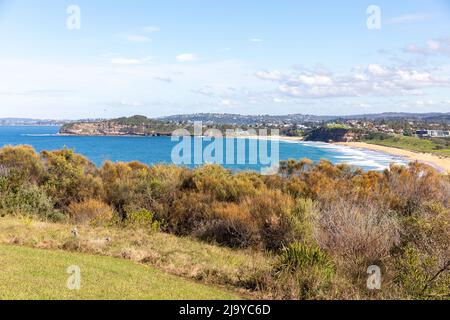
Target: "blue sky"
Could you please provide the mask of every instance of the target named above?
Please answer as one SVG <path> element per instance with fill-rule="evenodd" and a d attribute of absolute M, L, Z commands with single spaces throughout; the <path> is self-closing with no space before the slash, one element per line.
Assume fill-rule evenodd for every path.
<path fill-rule="evenodd" d="M 450 0 L 408 0 L 384 1 L 344 0 L 340 1 L 258 0 L 162 0 L 158 1 L 140 0 L 129 1 L 85 0 L 59 1 L 0 0 L 0 117 L 75 118 L 111 117 L 138 114 L 154 117 L 179 113 L 210 112 L 254 114 L 338 114 L 373 113 L 390 111 L 415 112 L 450 111 Z M 369 30 L 367 9 L 372 4 L 381 9 L 381 30 Z M 67 26 L 69 4 L 80 7 L 80 30 L 70 30 Z"/>

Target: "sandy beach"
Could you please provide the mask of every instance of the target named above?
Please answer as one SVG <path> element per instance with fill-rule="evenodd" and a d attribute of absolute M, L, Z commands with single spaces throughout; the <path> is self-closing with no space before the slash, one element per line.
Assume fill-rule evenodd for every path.
<path fill-rule="evenodd" d="M 417 161 L 425 163 L 445 173 L 450 174 L 450 158 L 448 158 L 432 154 L 415 152 L 401 149 L 383 146 L 376 145 L 360 142 L 350 142 L 348 143 L 335 143 L 333 144 L 344 146 L 357 149 L 363 149 L 380 152 L 402 157 L 412 162 Z M 248 139 L 276 139 L 280 141 L 299 142 L 305 141 L 299 137 L 275 136 L 271 136 L 237 135 L 232 137 Z"/>
<path fill-rule="evenodd" d="M 417 161 L 425 163 L 442 170 L 448 174 L 450 174 L 450 158 L 441 157 L 436 155 L 424 153 L 419 153 L 401 149 L 389 147 L 370 144 L 365 143 L 361 142 L 352 142 L 348 143 L 336 143 L 342 145 L 348 146 L 348 147 L 365 149 L 382 152 L 404 157 L 412 161 Z"/>

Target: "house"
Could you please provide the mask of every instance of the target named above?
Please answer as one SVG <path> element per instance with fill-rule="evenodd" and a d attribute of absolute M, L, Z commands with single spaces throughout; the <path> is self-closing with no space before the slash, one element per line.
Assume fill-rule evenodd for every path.
<path fill-rule="evenodd" d="M 416 133 L 417 136 L 422 137 L 450 137 L 450 131 L 436 130 L 417 130 Z"/>

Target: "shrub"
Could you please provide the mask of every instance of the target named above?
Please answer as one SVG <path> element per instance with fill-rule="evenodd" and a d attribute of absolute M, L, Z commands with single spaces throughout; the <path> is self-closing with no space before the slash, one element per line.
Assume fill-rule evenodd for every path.
<path fill-rule="evenodd" d="M 310 244 L 315 242 L 314 237 L 314 224 L 320 214 L 317 207 L 316 203 L 310 199 L 301 198 L 296 201 L 296 204 L 292 211 L 292 222 L 293 236 L 295 240 Z"/>
<path fill-rule="evenodd" d="M 396 263 L 397 274 L 396 281 L 404 291 L 407 297 L 410 298 L 448 298 L 450 283 L 450 259 L 448 256 L 446 261 L 440 264 L 437 258 L 424 252 L 421 252 L 411 246 L 407 246 L 404 250 L 401 256 Z"/>
<path fill-rule="evenodd" d="M 405 216 L 410 216 L 418 212 L 423 209 L 422 205 L 428 202 L 435 200 L 448 206 L 450 205 L 450 184 L 448 179 L 443 179 L 436 170 L 423 164 L 417 163 L 411 163 L 408 167 L 392 166 L 389 171 L 385 172 L 386 180 L 390 190 L 390 198 L 386 199 L 394 210 Z"/>
<path fill-rule="evenodd" d="M 65 218 L 61 213 L 54 209 L 53 203 L 44 190 L 35 185 L 32 185 L 23 187 L 15 192 L 5 192 L 0 194 L 0 211 L 4 214 L 11 214 L 15 215 L 20 214 L 37 216 L 41 218 L 56 221 L 62 220 Z"/>
<path fill-rule="evenodd" d="M 323 269 L 324 274 L 327 278 L 331 278 L 334 272 L 334 266 L 332 261 L 330 257 L 318 247 L 311 247 L 301 243 L 294 243 L 289 246 L 283 250 L 281 254 L 279 264 L 277 268 L 279 272 L 288 270 L 286 271 L 294 272 L 300 269 L 312 268 L 316 268 Z"/>
<path fill-rule="evenodd" d="M 44 170 L 44 168 L 40 160 L 39 156 L 31 146 L 7 146 L 0 149 L 0 165 L 2 169 L 2 176 L 8 178 L 9 188 L 16 188 L 25 183 L 37 183 L 41 181 Z"/>
<path fill-rule="evenodd" d="M 212 205 L 213 201 L 210 196 L 201 193 L 185 192 L 180 194 L 178 199 L 175 200 L 170 209 L 170 213 L 168 217 L 168 230 L 178 235 L 182 235 L 186 236 L 192 234 L 197 231 L 209 220 L 212 215 Z"/>
<path fill-rule="evenodd" d="M 421 204 L 423 208 L 420 212 L 408 217 L 402 219 L 403 228 L 402 233 L 402 241 L 405 245 L 399 252 L 396 261 L 396 267 L 397 281 L 404 290 L 407 297 L 430 297 L 435 298 L 444 297 L 450 286 L 450 209 L 435 201 Z"/>
<path fill-rule="evenodd" d="M 279 191 L 275 190 L 261 189 L 258 194 L 252 196 L 248 196 L 238 203 L 218 202 L 212 205 L 212 211 L 208 207 L 208 202 L 206 202 L 206 214 L 202 220 L 201 227 L 197 229 L 200 238 L 205 239 L 234 247 L 239 247 L 258 246 L 264 249 L 273 250 L 277 251 L 291 242 L 293 238 L 291 212 L 293 200 L 287 195 L 283 194 Z"/>
<path fill-rule="evenodd" d="M 280 163 L 280 167 L 279 171 L 282 176 L 285 177 L 289 177 L 302 174 L 303 173 L 310 168 L 313 164 L 311 160 L 307 159 L 303 159 L 299 161 L 298 161 L 291 159 L 292 160 L 285 161 L 281 161 Z"/>
<path fill-rule="evenodd" d="M 81 202 L 74 202 L 69 205 L 68 210 L 69 215 L 72 221 L 77 224 L 84 224 L 88 223 L 99 224 L 109 223 L 113 219 L 114 215 L 114 211 L 110 206 L 99 200 L 92 199 L 88 199 Z"/>
<path fill-rule="evenodd" d="M 262 180 L 255 179 L 255 175 L 244 173 L 233 175 L 230 170 L 228 170 L 216 165 L 207 165 L 196 169 L 192 172 L 192 176 L 188 176 L 184 186 L 192 186 L 197 191 L 209 195 L 214 199 L 218 201 L 231 202 L 236 202 L 242 199 L 243 197 L 255 194 L 255 185 L 257 186 L 262 184 Z"/>
<path fill-rule="evenodd" d="M 353 275 L 357 275 L 366 270 L 369 265 L 376 264 L 390 256 L 391 249 L 400 243 L 399 223 L 394 215 L 387 212 L 379 211 L 376 207 L 357 205 L 346 202 L 338 202 L 323 210 L 315 225 L 315 238 L 320 247 L 338 256 L 342 257 L 342 262 Z"/>
<path fill-rule="evenodd" d="M 51 194 L 57 208 L 65 210 L 71 202 L 80 202 L 92 198 L 99 198 L 102 194 L 102 181 L 96 175 L 96 166 L 80 155 L 75 154 L 72 150 L 65 149 L 60 151 L 43 152 L 42 156 L 44 160 L 46 172 L 44 186 L 48 194 Z"/>
<path fill-rule="evenodd" d="M 255 220 L 251 215 L 248 207 L 243 204 L 229 203 L 218 203 L 213 207 L 214 215 L 210 221 L 206 222 L 204 226 L 199 231 L 197 236 L 201 239 L 232 247 L 246 247 L 259 244 L 260 243 L 259 228 Z"/>
<path fill-rule="evenodd" d="M 294 287 L 287 290 L 287 292 L 291 291 L 295 298 L 304 299 L 320 298 L 326 296 L 325 292 L 330 289 L 332 280 L 334 276 L 334 265 L 330 257 L 319 248 L 299 243 L 294 243 L 283 250 L 278 263 L 275 267 L 275 275 L 281 286 L 289 286 Z"/>
<path fill-rule="evenodd" d="M 177 197 L 180 191 L 183 180 L 182 177 L 188 169 L 175 166 L 169 166 L 159 165 L 150 168 L 148 181 L 147 183 L 148 191 L 151 195 L 151 201 L 146 201 L 146 205 L 151 204 L 152 212 L 154 212 L 155 216 L 158 220 L 167 220 L 170 213 L 170 208 Z M 144 207 L 145 203 L 140 202 L 139 205 Z"/>
<path fill-rule="evenodd" d="M 293 201 L 291 197 L 278 190 L 263 190 L 255 196 L 245 198 L 243 202 L 244 206 L 248 207 L 252 219 L 254 220 L 258 227 L 259 236 L 263 245 L 263 247 L 269 250 L 278 250 L 287 245 L 292 241 L 292 215 Z"/>
<path fill-rule="evenodd" d="M 156 232 L 160 231 L 161 227 L 161 222 L 157 221 L 154 217 L 153 213 L 145 209 L 135 210 L 130 208 L 126 208 L 126 218 L 124 222 L 125 226 L 133 228 L 139 228 L 147 230 L 151 232 Z"/>

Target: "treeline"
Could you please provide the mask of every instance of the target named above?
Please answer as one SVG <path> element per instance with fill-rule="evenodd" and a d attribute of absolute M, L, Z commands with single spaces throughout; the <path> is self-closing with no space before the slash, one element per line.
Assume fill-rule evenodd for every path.
<path fill-rule="evenodd" d="M 150 167 L 140 163 L 118 163 L 106 162 L 99 168 L 83 157 L 68 149 L 37 154 L 30 146 L 0 148 L 0 215 L 30 215 L 38 218 L 75 224 L 87 224 L 108 226 L 112 228 L 132 226 L 170 233 L 233 248 L 248 248 L 267 251 L 279 256 L 279 262 L 270 274 L 255 275 L 254 280 L 241 285 L 247 289 L 262 290 L 273 293 L 274 298 L 326 299 L 333 298 L 449 298 L 450 289 L 450 179 L 425 165 L 413 163 L 406 167 L 394 166 L 383 172 L 367 172 L 344 165 L 335 166 L 324 160 L 316 164 L 306 160 L 283 162 L 278 175 L 264 176 L 251 172 L 233 173 L 219 166 L 206 165 L 193 170 L 174 166 L 158 166 Z M 380 296 L 367 289 L 367 268 L 374 265 L 381 268 L 383 289 Z"/>

